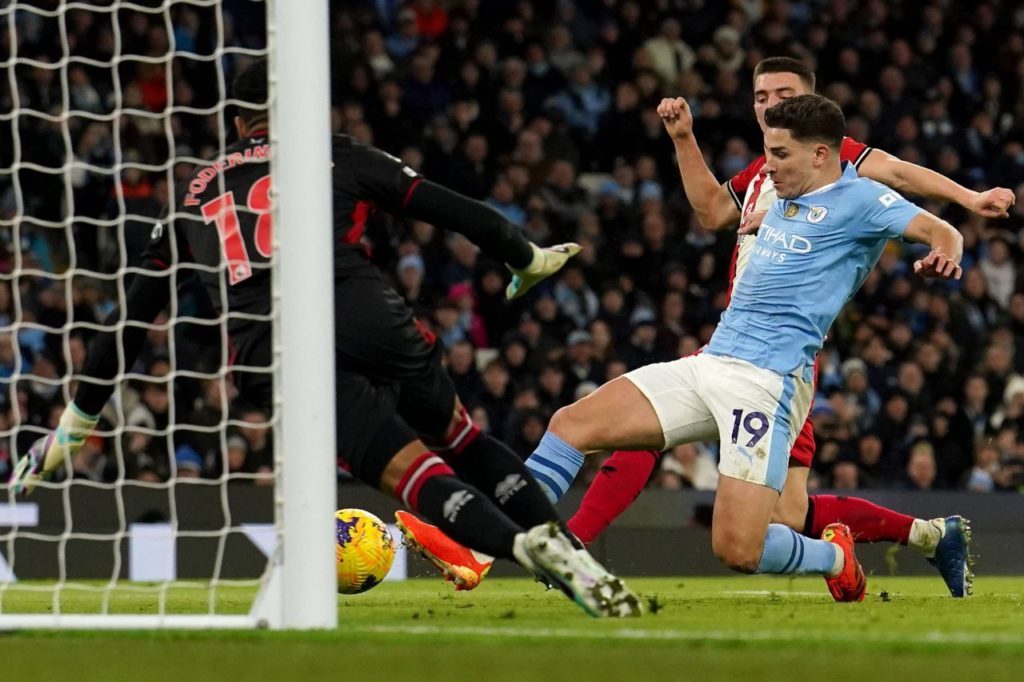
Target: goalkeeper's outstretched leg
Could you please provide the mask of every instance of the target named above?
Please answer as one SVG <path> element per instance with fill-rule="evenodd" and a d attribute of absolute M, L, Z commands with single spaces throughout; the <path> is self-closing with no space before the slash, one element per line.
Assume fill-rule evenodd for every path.
<path fill-rule="evenodd" d="M 459 477 L 453 469 L 412 432 L 411 428 L 388 407 L 395 387 L 374 385 L 363 376 L 341 370 L 338 376 L 339 400 L 339 435 L 347 433 L 348 438 L 339 440 L 342 459 L 359 479 L 396 497 L 405 506 L 436 524 L 443 533 L 467 547 L 518 563 L 534 575 L 560 588 L 590 615 L 597 617 L 633 616 L 642 613 L 639 599 L 618 579 L 601 566 L 586 552 L 575 547 L 555 519 L 529 527 L 518 524 L 502 511 L 489 496 Z M 468 568 L 451 567 L 452 580 L 473 580 Z"/>

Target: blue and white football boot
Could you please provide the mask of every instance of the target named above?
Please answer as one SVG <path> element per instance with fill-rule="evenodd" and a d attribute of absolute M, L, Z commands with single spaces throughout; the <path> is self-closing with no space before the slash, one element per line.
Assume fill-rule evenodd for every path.
<path fill-rule="evenodd" d="M 929 562 L 936 567 L 954 598 L 963 598 L 972 594 L 974 574 L 973 570 L 974 560 L 970 551 L 971 534 L 970 521 L 961 516 L 957 515 L 935 520 L 944 524 L 942 536 L 936 548 L 934 557 L 928 558 Z"/>

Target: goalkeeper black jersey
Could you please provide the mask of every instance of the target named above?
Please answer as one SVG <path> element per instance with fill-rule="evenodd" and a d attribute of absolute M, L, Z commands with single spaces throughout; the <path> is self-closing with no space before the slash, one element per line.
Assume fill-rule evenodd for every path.
<path fill-rule="evenodd" d="M 228 311 L 266 315 L 270 312 L 270 262 L 272 251 L 270 145 L 266 132 L 259 132 L 230 146 L 218 160 L 198 168 L 177 190 L 174 206 L 154 229 L 144 258 L 159 268 L 181 267 L 180 278 L 195 270 L 217 312 Z"/>
<path fill-rule="evenodd" d="M 242 365 L 263 366 L 269 364 L 272 238 L 274 229 L 282 229 L 286 240 L 288 226 L 272 226 L 271 203 L 270 146 L 266 131 L 259 131 L 227 148 L 223 156 L 198 168 L 177 191 L 174 206 L 154 229 L 144 256 L 146 269 L 159 271 L 177 267 L 178 282 L 195 270 L 218 313 L 226 314 L 233 357 Z M 349 297 L 370 279 L 380 283 L 380 274 L 371 263 L 362 240 L 369 215 L 378 209 L 398 217 L 411 217 L 460 232 L 488 253 L 515 267 L 525 267 L 533 257 L 532 245 L 515 226 L 493 209 L 427 180 L 393 156 L 343 135 L 332 137 L 333 225 L 323 227 L 324 247 L 334 249 L 334 286 L 347 285 Z M 129 324 L 120 340 L 115 333 L 100 333 L 91 346 L 84 376 L 111 379 L 120 371 L 117 344 L 122 342 L 126 363 L 133 362 L 145 340 L 145 328 Z M 140 275 L 132 281 L 122 310 L 124 320 L 151 322 L 172 298 L 166 278 Z M 74 400 L 88 414 L 97 413 L 109 397 L 112 386 L 84 381 Z M 393 290 L 389 295 L 397 305 L 383 305 L 417 337 L 421 333 L 410 322 L 412 314 Z M 362 307 L 336 311 L 337 320 L 365 314 Z M 379 300 L 357 302 L 372 308 Z M 386 360 L 401 368 L 392 353 Z M 122 313 L 114 312 L 111 319 L 119 319 Z"/>
<path fill-rule="evenodd" d="M 270 146 L 266 133 L 261 131 L 228 147 L 221 158 L 195 171 L 178 190 L 174 208 L 154 230 L 145 257 L 162 269 L 178 263 L 185 269 L 195 269 L 216 310 L 266 315 L 270 308 L 270 260 L 272 253 Z M 394 215 L 401 215 L 422 177 L 398 159 L 378 149 L 358 143 L 347 135 L 334 135 L 332 141 L 333 226 L 324 229 L 325 249 L 330 239 L 334 249 L 336 277 L 377 276 L 362 241 L 367 219 L 378 208 Z"/>

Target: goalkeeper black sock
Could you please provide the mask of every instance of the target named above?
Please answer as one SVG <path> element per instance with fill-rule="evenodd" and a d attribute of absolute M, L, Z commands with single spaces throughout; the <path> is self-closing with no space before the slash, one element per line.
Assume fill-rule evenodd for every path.
<path fill-rule="evenodd" d="M 416 510 L 455 541 L 478 552 L 482 552 L 495 557 L 516 561 L 513 551 L 516 536 L 525 531 L 511 520 L 489 499 L 474 487 L 456 477 L 444 475 L 433 475 L 419 486 Z"/>
<path fill-rule="evenodd" d="M 478 432 L 456 453 L 450 454 L 445 458 L 459 477 L 476 486 L 493 500 L 504 513 L 517 523 L 528 528 L 551 521 L 560 522 L 557 512 L 522 460 L 503 443 L 488 435 Z"/>
<path fill-rule="evenodd" d="M 440 528 L 449 537 L 467 547 L 493 556 L 515 560 L 513 549 L 516 535 L 523 531 L 486 496 L 467 482 L 457 478 L 451 467 L 433 452 L 426 451 L 407 468 L 393 494 L 406 505 Z"/>

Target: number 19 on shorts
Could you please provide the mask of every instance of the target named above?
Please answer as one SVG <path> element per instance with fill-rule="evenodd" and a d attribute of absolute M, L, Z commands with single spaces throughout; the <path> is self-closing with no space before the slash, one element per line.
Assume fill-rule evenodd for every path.
<path fill-rule="evenodd" d="M 734 418 L 731 439 L 732 444 L 738 444 L 741 436 L 740 432 L 741 424 L 746 435 L 750 436 L 744 447 L 753 447 L 767 434 L 770 424 L 768 417 L 761 411 L 749 411 L 744 414 L 744 410 L 735 408 L 732 412 Z"/>

